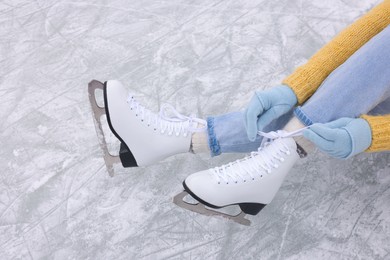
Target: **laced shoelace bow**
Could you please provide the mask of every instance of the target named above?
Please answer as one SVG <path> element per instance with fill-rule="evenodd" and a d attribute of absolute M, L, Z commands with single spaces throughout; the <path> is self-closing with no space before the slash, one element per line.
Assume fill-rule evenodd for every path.
<path fill-rule="evenodd" d="M 261 178 L 265 174 L 270 174 L 273 168 L 278 168 L 280 163 L 285 160 L 283 154 L 289 155 L 291 153 L 288 147 L 284 144 L 280 142 L 276 143 L 272 142 L 275 139 L 284 138 L 302 135 L 303 130 L 307 128 L 307 127 L 295 131 L 289 132 L 283 130 L 268 132 L 267 133 L 259 131 L 258 134 L 264 137 L 258 151 L 252 152 L 249 156 L 222 166 L 211 169 L 214 176 L 219 184 L 223 182 L 227 184 L 231 182 L 237 183 L 240 181 L 245 182 L 249 180 L 254 180 L 259 177 Z M 263 148 L 268 147 L 267 150 Z M 270 146 L 271 143 L 274 145 Z"/>
<path fill-rule="evenodd" d="M 187 136 L 189 132 L 203 132 L 207 130 L 207 121 L 196 117 L 195 115 L 185 116 L 179 113 L 172 105 L 168 104 L 164 104 L 162 105 L 158 114 L 153 113 L 148 109 L 141 105 L 137 102 L 133 95 L 129 94 L 127 102 L 132 110 L 135 110 L 136 116 L 141 118 L 141 121 L 147 123 L 147 125 L 153 127 L 155 131 L 160 130 L 161 135 L 167 133 L 171 136 L 174 132 L 177 137 L 181 134 L 185 137 Z M 168 116 L 168 113 L 174 114 L 172 116 Z"/>

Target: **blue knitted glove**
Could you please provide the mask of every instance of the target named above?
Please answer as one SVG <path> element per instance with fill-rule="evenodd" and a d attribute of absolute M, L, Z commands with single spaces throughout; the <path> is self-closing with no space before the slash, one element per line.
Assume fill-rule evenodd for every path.
<path fill-rule="evenodd" d="M 340 118 L 340 119 L 324 124 L 314 124 L 310 126 L 310 128 L 303 131 L 303 136 L 314 143 L 322 151 L 336 158 L 348 158 L 353 156 L 366 150 L 371 144 L 372 135 L 370 126 L 366 120 L 359 118 L 355 119 L 351 118 Z"/>
<path fill-rule="evenodd" d="M 255 141 L 258 131 L 260 131 L 272 121 L 277 118 L 288 112 L 297 102 L 297 98 L 295 94 L 292 89 L 285 85 L 281 85 L 262 91 L 256 91 L 249 104 L 245 112 L 245 125 L 247 132 L 248 137 L 250 141 Z"/>

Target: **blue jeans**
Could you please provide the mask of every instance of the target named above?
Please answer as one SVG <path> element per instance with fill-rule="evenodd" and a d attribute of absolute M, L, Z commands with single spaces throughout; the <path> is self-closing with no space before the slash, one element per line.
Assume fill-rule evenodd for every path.
<path fill-rule="evenodd" d="M 384 30 L 374 37 L 358 50 L 352 56 L 329 75 L 313 95 L 301 106 L 296 108 L 285 115 L 275 120 L 262 130 L 266 132 L 278 130 L 283 128 L 294 115 L 305 125 L 310 125 L 314 123 L 324 123 L 332 121 L 342 117 L 347 117 L 356 118 L 363 114 L 386 114 L 390 113 L 390 26 L 387 26 Z M 208 127 L 209 146 L 213 157 L 222 153 L 246 153 L 257 150 L 260 145 L 262 137 L 259 135 L 253 143 L 248 140 L 244 123 L 244 112 L 240 111 L 213 117 L 207 117 Z"/>

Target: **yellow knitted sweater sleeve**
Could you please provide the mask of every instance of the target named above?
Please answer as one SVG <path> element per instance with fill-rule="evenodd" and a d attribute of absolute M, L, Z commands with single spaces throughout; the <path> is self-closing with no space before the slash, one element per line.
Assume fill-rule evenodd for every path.
<path fill-rule="evenodd" d="M 380 116 L 372 116 L 366 115 L 360 116 L 368 122 L 371 128 L 372 134 L 372 141 L 371 146 L 366 150 L 369 151 L 374 152 L 381 151 L 390 150 L 390 114 L 386 115 Z"/>
<path fill-rule="evenodd" d="M 351 55 L 388 25 L 390 24 L 390 0 L 386 0 L 375 7 L 365 15 L 338 34 L 336 37 L 323 47 L 309 59 L 307 63 L 297 68 L 293 73 L 283 80 L 283 84 L 287 85 L 293 90 L 297 97 L 299 104 L 303 104 L 317 89 L 327 76 L 340 65 L 346 61 Z"/>

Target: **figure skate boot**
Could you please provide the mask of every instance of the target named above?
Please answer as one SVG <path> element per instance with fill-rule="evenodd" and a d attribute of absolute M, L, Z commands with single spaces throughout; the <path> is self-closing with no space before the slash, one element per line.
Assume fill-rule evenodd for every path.
<path fill-rule="evenodd" d="M 271 202 L 281 185 L 285 177 L 295 163 L 300 157 L 297 151 L 297 146 L 293 138 L 288 137 L 286 138 L 279 138 L 262 145 L 257 152 L 253 152 L 248 156 L 243 159 L 218 167 L 195 173 L 189 176 L 184 180 L 183 185 L 185 190 L 174 198 L 174 202 L 179 206 L 198 213 L 206 215 L 221 215 L 241 224 L 249 225 L 250 221 L 244 218 L 245 214 L 257 215 L 264 206 Z M 238 205 L 241 209 L 241 213 L 234 216 L 214 211 L 208 208 L 222 208 L 230 205 Z M 182 200 L 188 194 L 205 206 L 188 203 Z"/>
<path fill-rule="evenodd" d="M 192 116 L 184 116 L 180 114 L 170 105 L 163 104 L 159 113 L 154 113 L 143 106 L 133 97 L 119 81 L 113 80 L 109 80 L 103 84 L 97 81 L 92 81 L 89 85 L 90 100 L 95 116 L 96 127 L 102 148 L 105 154 L 105 159 L 108 171 L 112 177 L 113 173 L 113 164 L 119 161 L 119 160 L 108 153 L 99 117 L 105 113 L 109 127 L 113 134 L 120 140 L 121 144 L 119 155 L 120 162 L 126 167 L 148 166 L 175 154 L 187 152 L 190 150 L 192 133 L 196 132 L 207 131 L 206 121 Z M 95 89 L 102 89 L 104 98 L 104 108 L 98 106 L 94 95 Z M 174 114 L 170 117 L 168 113 Z"/>

